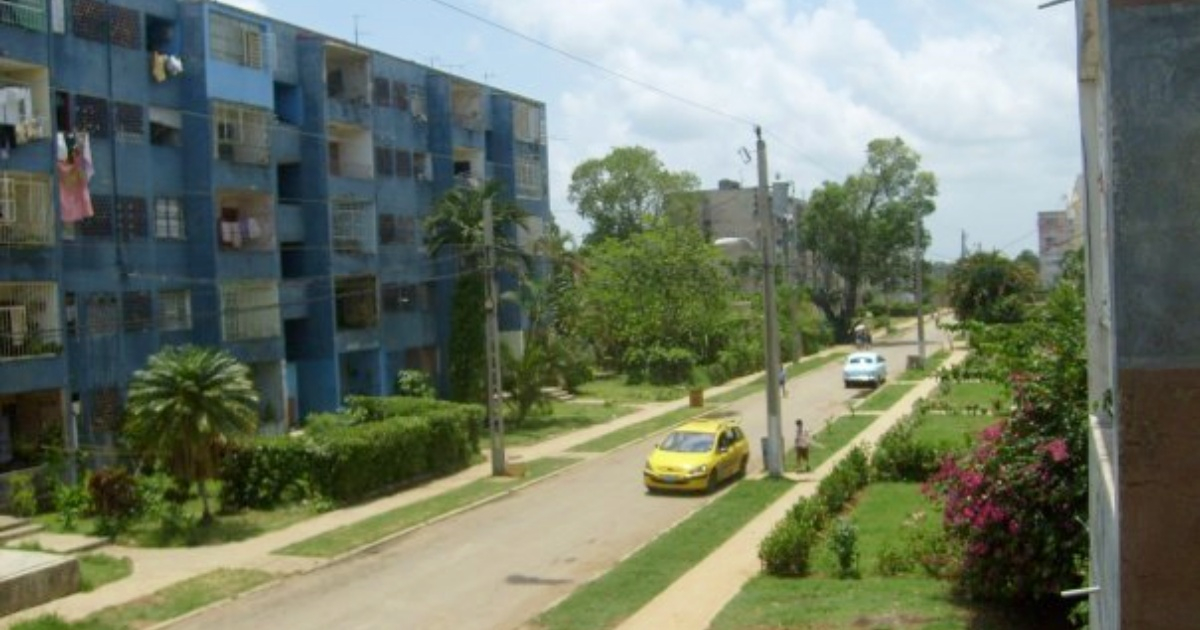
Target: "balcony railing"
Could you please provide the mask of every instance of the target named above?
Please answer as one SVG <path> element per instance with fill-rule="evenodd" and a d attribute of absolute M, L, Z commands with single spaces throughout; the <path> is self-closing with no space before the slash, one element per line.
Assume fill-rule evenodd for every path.
<path fill-rule="evenodd" d="M 0 24 L 14 26 L 37 32 L 45 32 L 46 28 L 45 12 L 45 0 L 0 0 Z"/>
<path fill-rule="evenodd" d="M 58 354 L 62 351 L 62 332 L 60 323 L 56 285 L 52 283 L 0 283 L 0 361 Z"/>
<path fill-rule="evenodd" d="M 31 246 L 46 246 L 54 244 L 54 233 L 53 210 L 49 178 L 43 175 L 8 172 L 0 175 L 0 244 L 14 247 Z"/>

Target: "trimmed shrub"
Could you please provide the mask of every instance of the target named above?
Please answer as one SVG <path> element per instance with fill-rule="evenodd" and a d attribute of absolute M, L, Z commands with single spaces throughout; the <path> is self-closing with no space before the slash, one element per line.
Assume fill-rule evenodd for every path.
<path fill-rule="evenodd" d="M 685 383 L 691 374 L 696 364 L 696 356 L 691 350 L 684 348 L 665 348 L 661 346 L 654 346 L 647 348 L 633 348 L 626 352 L 624 359 L 625 370 L 631 382 L 637 383 L 646 382 L 655 385 L 671 385 Z"/>
<path fill-rule="evenodd" d="M 856 447 L 840 462 L 818 486 L 817 497 L 823 504 L 827 514 L 838 514 L 852 498 L 870 482 L 870 469 L 869 462 L 866 452 L 860 447 Z"/>
<path fill-rule="evenodd" d="M 848 518 L 839 518 L 835 523 L 829 541 L 830 547 L 838 562 L 839 568 L 839 577 L 844 579 L 851 578 L 856 579 L 860 577 L 858 565 L 859 554 L 857 545 L 858 539 L 858 528 Z"/>
<path fill-rule="evenodd" d="M 355 502 L 428 477 L 446 474 L 466 467 L 479 446 L 471 435 L 477 428 L 483 411 L 478 405 L 461 405 L 424 399 L 351 397 L 348 402 L 350 420 L 336 420 L 332 415 L 319 418 L 321 429 L 302 436 L 259 438 L 249 444 L 232 448 L 222 464 L 222 504 L 228 508 L 266 508 L 316 495 L 341 503 Z M 399 410 L 425 412 L 423 417 L 385 416 Z"/>
<path fill-rule="evenodd" d="M 17 473 L 9 476 L 9 508 L 13 515 L 25 518 L 35 516 L 38 511 L 38 505 L 37 492 L 33 475 L 29 473 Z"/>
<path fill-rule="evenodd" d="M 421 370 L 400 370 L 397 374 L 394 384 L 396 396 L 429 399 L 434 399 L 436 393 L 429 375 Z"/>
<path fill-rule="evenodd" d="M 924 482 L 940 469 L 943 454 L 936 447 L 915 440 L 914 433 L 920 418 L 910 417 L 889 430 L 879 441 L 872 454 L 871 467 L 875 479 L 881 481 Z"/>
<path fill-rule="evenodd" d="M 780 521 L 760 544 L 758 553 L 764 571 L 772 575 L 783 576 L 804 576 L 810 572 L 812 549 L 819 537 L 826 517 L 820 502 L 804 497 L 789 512 L 787 517 Z"/>

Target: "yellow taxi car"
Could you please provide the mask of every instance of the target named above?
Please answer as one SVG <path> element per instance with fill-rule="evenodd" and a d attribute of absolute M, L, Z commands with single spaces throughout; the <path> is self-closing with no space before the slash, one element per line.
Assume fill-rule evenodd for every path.
<path fill-rule="evenodd" d="M 643 477 L 647 490 L 692 490 L 713 492 L 723 480 L 745 475 L 749 457 L 749 446 L 743 431 L 735 419 L 700 419 L 683 424 L 668 434 L 649 456 L 645 464 Z"/>

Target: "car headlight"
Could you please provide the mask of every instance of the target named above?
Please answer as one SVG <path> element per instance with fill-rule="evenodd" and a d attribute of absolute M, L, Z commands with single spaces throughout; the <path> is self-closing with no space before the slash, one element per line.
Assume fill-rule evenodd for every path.
<path fill-rule="evenodd" d="M 700 465 L 692 467 L 689 471 L 689 474 L 693 476 L 701 476 L 707 473 L 708 469 L 708 465 Z"/>

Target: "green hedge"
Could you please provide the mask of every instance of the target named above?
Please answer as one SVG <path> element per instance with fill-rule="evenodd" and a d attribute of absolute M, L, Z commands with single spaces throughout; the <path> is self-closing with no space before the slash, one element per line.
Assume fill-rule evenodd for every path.
<path fill-rule="evenodd" d="M 840 462 L 820 484 L 814 497 L 802 498 L 789 511 L 786 517 L 777 524 L 759 546 L 759 556 L 764 571 L 772 575 L 799 576 L 808 574 L 813 546 L 817 543 L 831 516 L 838 514 L 853 497 L 869 483 L 870 469 L 868 456 L 861 447 L 856 447 Z"/>
<path fill-rule="evenodd" d="M 231 449 L 224 458 L 222 468 L 222 502 L 226 508 L 266 508 L 316 495 L 341 503 L 355 502 L 427 477 L 442 475 L 467 467 L 478 447 L 473 437 L 484 411 L 478 405 L 465 405 L 413 398 L 356 398 L 348 402 L 349 411 L 344 414 L 323 414 L 312 419 L 312 430 L 301 436 L 263 437 Z"/>
<path fill-rule="evenodd" d="M 874 478 L 879 481 L 913 482 L 922 483 L 938 471 L 946 454 L 934 446 L 915 440 L 914 432 L 923 416 L 910 416 L 888 431 L 879 441 L 873 453 L 871 464 Z"/>

